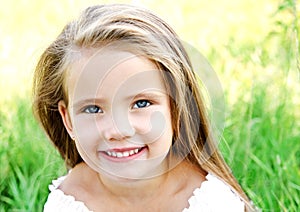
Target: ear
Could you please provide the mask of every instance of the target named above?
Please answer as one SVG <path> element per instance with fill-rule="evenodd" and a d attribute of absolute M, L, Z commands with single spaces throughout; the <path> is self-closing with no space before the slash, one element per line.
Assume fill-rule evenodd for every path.
<path fill-rule="evenodd" d="M 74 135 L 72 124 L 68 110 L 64 101 L 62 100 L 60 101 L 59 101 L 58 105 L 58 109 L 63 121 L 63 123 L 68 133 L 73 140 L 75 136 Z"/>

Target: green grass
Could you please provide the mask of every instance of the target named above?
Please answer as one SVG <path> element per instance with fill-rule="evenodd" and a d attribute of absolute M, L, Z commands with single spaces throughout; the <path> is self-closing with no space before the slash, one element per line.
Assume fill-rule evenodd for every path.
<path fill-rule="evenodd" d="M 41 211 L 43 204 L 48 193 L 48 185 L 51 180 L 61 174 L 65 173 L 61 160 L 47 140 L 34 119 L 33 119 L 30 107 L 30 101 L 22 99 L 15 99 L 14 104 L 9 106 L 10 110 L 4 114 L 0 112 L 0 157 L 1 163 L 0 176 L 0 211 Z"/>
<path fill-rule="evenodd" d="M 299 55 L 299 12 L 296 11 L 295 1 L 287 0 L 278 2 L 274 0 L 266 0 L 266 5 L 270 6 L 272 10 L 269 15 L 269 19 L 264 20 L 260 17 L 261 23 L 256 19 L 261 13 L 255 13 L 260 6 L 255 6 L 247 11 L 248 6 L 239 1 L 234 4 L 238 11 L 242 11 L 253 16 L 250 21 L 245 22 L 246 27 L 240 22 L 229 26 L 229 32 L 208 34 L 210 29 L 217 29 L 213 27 L 202 27 L 200 31 L 210 35 L 205 45 L 196 41 L 196 46 L 203 50 L 204 54 L 209 60 L 216 71 L 224 88 L 226 103 L 226 117 L 223 142 L 219 145 L 226 160 L 231 167 L 239 182 L 256 205 L 264 211 L 299 211 L 300 199 L 300 82 Z M 23 92 L 6 92 L 10 89 L 15 90 L 20 83 L 18 79 L 11 83 L 11 87 L 7 88 L 9 82 L 1 83 L 0 97 L 5 100 L 0 102 L 0 211 L 41 211 L 48 194 L 48 185 L 52 180 L 66 172 L 62 161 L 32 116 L 28 85 Z M 188 40 L 196 40 L 191 26 L 179 24 L 174 27 L 182 31 L 190 31 L 183 36 Z M 194 14 L 196 18 L 190 20 L 195 26 L 194 22 L 200 14 L 192 7 L 178 1 L 183 7 L 183 15 Z M 212 12 L 217 1 L 207 5 L 207 10 Z M 7 68 L 8 64 L 1 62 L 0 67 Z M 153 9 L 156 1 L 148 4 Z M 218 18 L 210 17 L 213 23 Z M 220 34 L 225 37 L 219 42 Z M 20 76 L 26 75 L 25 82 L 28 78 L 26 72 Z M 179 17 L 173 22 L 180 22 Z M 263 26 L 262 22 L 268 23 Z M 2 79 L 4 75 L 0 72 Z"/>
<path fill-rule="evenodd" d="M 274 18 L 274 28 L 260 42 L 243 44 L 232 41 L 227 47 L 228 54 L 241 62 L 241 66 L 237 66 L 238 72 L 235 68 L 231 69 L 221 64 L 216 64 L 222 71 L 222 75 L 230 84 L 224 89 L 229 103 L 224 136 L 225 142 L 220 145 L 225 157 L 241 184 L 255 204 L 264 211 L 300 211 L 300 128 L 299 113 L 300 103 L 299 99 L 300 89 L 299 83 L 300 79 L 299 58 L 299 48 L 296 44 L 299 37 L 299 26 L 295 24 L 300 17 L 295 16 L 288 21 L 283 19 L 277 20 L 277 17 L 288 11 L 293 14 L 292 1 L 286 1 L 278 9 Z M 240 81 L 233 90 L 230 85 L 232 81 Z M 219 61 L 218 54 L 214 53 L 213 61 Z M 245 76 L 252 81 L 245 81 Z"/>
<path fill-rule="evenodd" d="M 224 137 L 228 142 L 229 150 L 227 150 L 226 158 L 242 185 L 250 196 L 263 211 L 276 211 L 280 210 L 287 211 L 298 211 L 300 200 L 300 144 L 299 139 L 300 135 L 299 126 L 296 122 L 294 114 L 290 109 L 291 102 L 286 100 L 277 104 L 269 100 L 265 91 L 269 85 L 260 85 L 252 88 L 251 104 L 243 104 L 239 103 L 232 105 L 229 119 L 224 132 Z M 243 98 L 239 98 L 242 103 Z"/>

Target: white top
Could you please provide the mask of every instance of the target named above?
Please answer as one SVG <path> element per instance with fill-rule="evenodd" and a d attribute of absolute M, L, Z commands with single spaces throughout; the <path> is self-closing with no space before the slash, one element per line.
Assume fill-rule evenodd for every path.
<path fill-rule="evenodd" d="M 210 174 L 208 174 L 205 181 L 201 185 L 201 187 L 194 190 L 193 195 L 188 199 L 189 207 L 184 209 L 183 212 L 195 212 L 204 211 L 215 212 L 219 211 L 226 212 L 244 212 L 244 202 L 240 199 L 238 195 L 233 192 L 230 187 L 218 178 Z M 52 185 L 49 185 L 50 193 L 46 202 L 44 206 L 44 212 L 54 212 L 52 211 L 61 212 L 92 212 L 85 206 L 84 202 L 76 201 L 74 197 L 70 195 L 66 195 L 57 187 L 62 183 L 66 176 L 64 176 L 52 181 Z"/>

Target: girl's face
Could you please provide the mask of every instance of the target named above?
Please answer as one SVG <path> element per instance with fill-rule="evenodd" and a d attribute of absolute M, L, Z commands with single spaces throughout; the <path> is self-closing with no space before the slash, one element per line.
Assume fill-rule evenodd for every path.
<path fill-rule="evenodd" d="M 171 146 L 173 133 L 171 121 L 169 96 L 164 85 L 161 73 L 153 63 L 146 59 L 127 52 L 107 49 L 103 49 L 92 56 L 87 55 L 74 63 L 68 72 L 66 80 L 66 87 L 68 92 L 69 104 L 67 108 L 62 100 L 59 104 L 59 110 L 69 135 L 75 139 L 77 149 L 86 164 L 98 172 L 117 177 L 133 179 L 149 178 L 161 174 L 166 171 L 166 157 Z"/>

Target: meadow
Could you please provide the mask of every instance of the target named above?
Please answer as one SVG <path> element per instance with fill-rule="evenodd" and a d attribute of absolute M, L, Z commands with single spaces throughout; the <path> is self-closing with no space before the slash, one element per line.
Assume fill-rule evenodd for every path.
<path fill-rule="evenodd" d="M 223 87 L 226 104 L 224 128 L 219 146 L 234 174 L 255 205 L 263 211 L 300 211 L 300 61 L 299 57 L 300 23 L 300 3 L 293 0 L 262 0 L 254 3 L 250 0 L 241 0 L 224 1 L 220 0 L 202 1 L 163 1 L 139 1 L 116 1 L 118 2 L 140 4 L 152 10 L 168 22 L 178 33 L 182 39 L 198 49 L 208 60 L 216 72 Z M 54 179 L 66 173 L 63 162 L 33 117 L 31 107 L 31 84 L 34 67 L 40 54 L 57 35 L 67 21 L 88 5 L 99 3 L 99 1 L 40 1 L 36 0 L 26 1 L 11 0 L 0 8 L 0 118 L 0 211 L 41 211 L 48 194 L 48 184 Z M 100 1 L 106 3 L 111 1 Z"/>

